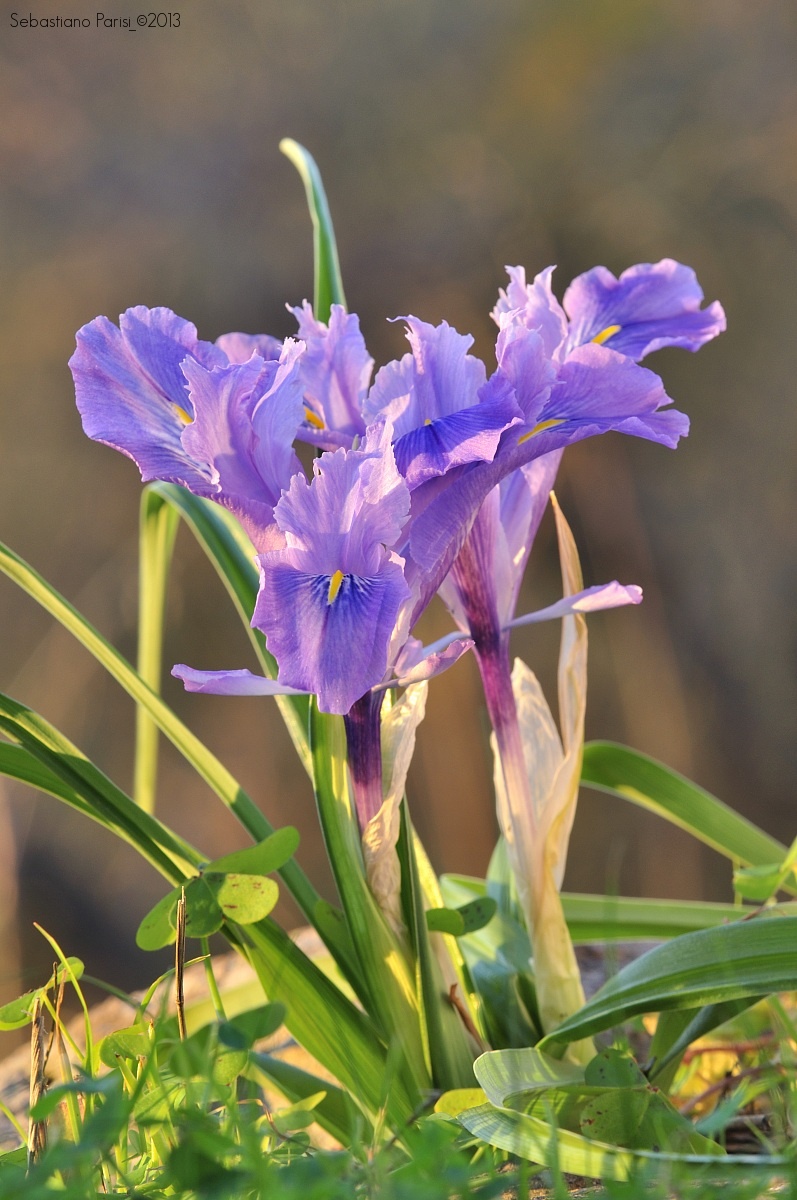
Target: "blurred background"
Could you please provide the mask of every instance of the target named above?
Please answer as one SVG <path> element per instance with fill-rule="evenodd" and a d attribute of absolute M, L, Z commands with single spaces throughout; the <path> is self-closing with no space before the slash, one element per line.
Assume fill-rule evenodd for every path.
<path fill-rule="evenodd" d="M 707 296 L 725 304 L 730 332 L 695 356 L 670 349 L 648 360 L 693 426 L 678 452 L 612 434 L 568 450 L 557 491 L 581 546 L 587 584 L 616 578 L 644 586 L 644 605 L 591 618 L 590 736 L 623 740 L 683 771 L 788 842 L 795 833 L 797 590 L 797 412 L 794 377 L 797 315 L 797 7 L 774 0 L 456 0 L 173 0 L 179 29 L 13 29 L 9 15 L 21 6 L 1 1 L 0 239 L 0 536 L 43 573 L 128 656 L 135 655 L 138 475 L 133 463 L 82 435 L 67 365 L 77 328 L 101 312 L 113 318 L 130 304 L 165 305 L 195 322 L 206 340 L 232 329 L 286 335 L 296 327 L 283 306 L 312 295 L 311 237 L 301 183 L 277 145 L 285 134 L 302 141 L 319 160 L 335 221 L 347 295 L 378 365 L 404 352 L 402 329 L 385 319 L 408 312 L 470 332 L 489 367 L 496 332 L 488 316 L 508 262 L 535 271 L 557 262 L 557 288 L 598 262 L 614 271 L 669 255 L 695 267 Z M 134 948 L 135 928 L 164 885 L 133 852 L 45 796 L 4 785 L 0 810 L 0 1001 L 43 979 L 52 953 L 31 926 L 37 920 L 96 974 L 124 988 L 146 985 L 163 965 Z M 434 684 L 410 779 L 411 808 L 436 866 L 444 871 L 484 872 L 495 835 L 487 734 L 474 664 L 465 660 Z M 133 709 L 127 698 L 76 643 L 4 578 L 0 580 L 0 688 L 42 712 L 126 788 L 131 784 Z M 584 890 L 721 899 L 730 896 L 728 865 L 639 809 L 585 791 L 574 832 L 566 886 Z M 186 695 L 168 678 L 164 694 L 276 823 L 294 822 L 302 832 L 301 863 L 329 894 L 311 795 L 273 703 Z M 179 536 L 169 603 L 167 659 L 207 667 L 252 666 L 246 639 L 214 574 L 184 529 Z M 213 857 L 244 844 L 237 826 L 179 757 L 163 747 L 160 813 Z M 552 530 L 547 517 L 532 558 L 522 610 L 556 599 L 560 585 Z M 554 696 L 557 628 L 518 633 L 515 645 Z M 82 0 L 36 0 L 19 15 L 90 16 Z M 129 1 L 104 0 L 108 16 L 137 16 Z M 426 618 L 430 637 L 450 628 L 441 610 Z M 285 903 L 280 915 L 290 927 L 299 916 Z"/>

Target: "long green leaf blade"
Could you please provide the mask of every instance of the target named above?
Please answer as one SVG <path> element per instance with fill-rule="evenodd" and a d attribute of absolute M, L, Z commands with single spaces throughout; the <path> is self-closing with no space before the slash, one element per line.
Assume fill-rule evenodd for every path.
<path fill-rule="evenodd" d="M 68 601 L 28 564 L 0 542 L 0 569 L 63 625 L 88 650 L 135 701 L 145 707 L 160 729 L 232 812 L 255 841 L 262 841 L 275 830 L 230 773 L 212 753 L 179 719 L 139 676 L 131 666 Z M 315 908 L 319 900 L 319 895 L 295 860 L 291 860 L 279 873 L 308 919 L 313 922 Z"/>
<path fill-rule="evenodd" d="M 619 1149 L 607 1143 L 592 1140 L 569 1130 L 557 1129 L 542 1119 L 488 1104 L 459 1113 L 458 1120 L 467 1130 L 487 1143 L 539 1164 L 555 1166 L 565 1172 L 596 1179 L 628 1180 L 648 1164 L 682 1164 L 690 1169 L 690 1178 L 725 1180 L 731 1175 L 746 1179 L 754 1171 L 766 1177 L 791 1166 L 792 1160 L 786 1156 L 740 1155 L 736 1156 L 686 1155 L 661 1152 Z"/>
<path fill-rule="evenodd" d="M 629 897 L 563 892 L 560 898 L 573 942 L 580 943 L 612 940 L 665 939 L 738 920 L 746 911 L 738 905 L 712 902 Z M 487 896 L 487 881 L 463 875 L 447 875 L 441 880 L 448 902 L 455 906 L 466 902 L 467 898 Z M 790 903 L 779 906 L 779 910 L 789 915 L 797 912 L 797 906 Z"/>
<path fill-rule="evenodd" d="M 611 1027 L 635 1014 L 675 1009 L 692 1009 L 751 996 L 761 996 L 797 988 L 797 918 L 772 915 L 684 935 L 652 950 L 627 966 L 611 979 L 579 1010 L 544 1038 L 538 1048 L 545 1050 L 556 1044 L 581 1039 Z"/>
<path fill-rule="evenodd" d="M 671 769 L 651 758 L 624 746 L 609 742 L 592 742 L 585 745 L 581 784 L 616 795 L 648 809 L 677 825 L 722 854 L 745 865 L 763 865 L 782 861 L 788 851 L 786 847 L 706 791 Z"/>
<path fill-rule="evenodd" d="M 328 322 L 332 304 L 346 305 L 333 226 L 328 204 L 320 172 L 312 156 L 302 145 L 290 138 L 285 138 L 280 143 L 280 149 L 291 161 L 299 173 L 304 184 L 314 232 L 314 314 L 317 320 Z"/>
<path fill-rule="evenodd" d="M 162 502 L 156 494 L 145 488 L 141 499 L 139 537 L 138 646 L 138 673 L 154 692 L 160 694 L 161 680 L 163 633 L 166 593 L 170 566 L 179 517 L 175 510 Z M 137 803 L 149 813 L 155 809 L 159 731 L 157 725 L 145 707 L 139 704 L 136 711 L 136 731 L 133 796 Z"/>
<path fill-rule="evenodd" d="M 343 1145 L 349 1146 L 355 1137 L 371 1138 L 373 1129 L 365 1127 L 365 1116 L 357 1108 L 347 1092 L 323 1079 L 284 1060 L 265 1053 L 256 1052 L 252 1057 L 256 1066 L 292 1104 L 326 1091 L 325 1097 L 313 1110 L 315 1120 Z"/>
<path fill-rule="evenodd" d="M 368 1017 L 345 997 L 342 993 L 274 922 L 267 920 L 245 930 L 244 936 L 253 945 L 248 955 L 268 998 L 284 1003 L 287 1011 L 286 1025 L 297 1041 L 375 1114 L 384 1102 L 384 1082 L 387 1072 L 387 1053 Z M 398 1129 L 409 1120 L 418 1100 L 408 1092 L 400 1076 L 395 1076 L 388 1091 L 387 1108 L 392 1127 Z"/>
<path fill-rule="evenodd" d="M 15 748 L 3 746 L 5 766 L 17 770 L 16 778 L 27 776 L 24 781 L 48 791 L 132 843 L 159 870 L 174 883 L 178 883 L 203 859 L 199 853 L 137 805 L 124 793 L 74 745 L 38 714 L 16 701 L 0 693 L 0 732 L 17 743 L 29 759 L 8 754 Z M 30 768 L 30 757 L 40 764 L 39 772 Z"/>

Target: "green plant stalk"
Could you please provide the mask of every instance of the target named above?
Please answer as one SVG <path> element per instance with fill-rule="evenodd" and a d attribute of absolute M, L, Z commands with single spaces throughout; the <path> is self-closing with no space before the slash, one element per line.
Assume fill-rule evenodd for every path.
<path fill-rule="evenodd" d="M 361 997 L 389 1047 L 397 1040 L 403 1052 L 399 1070 L 418 1098 L 431 1082 L 421 1037 L 420 1018 L 414 980 L 407 957 L 407 949 L 390 929 L 367 884 L 362 856 L 359 831 L 351 799 L 346 756 L 346 738 L 342 718 L 320 712 L 313 697 L 310 709 L 310 742 L 314 768 L 316 798 L 323 835 L 350 934 L 360 965 L 360 976 L 364 990 Z"/>
<path fill-rule="evenodd" d="M 405 798 L 401 806 L 401 825 L 398 848 L 402 877 L 409 884 L 405 889 L 412 942 L 417 962 L 421 997 L 421 1014 L 424 1023 L 433 1085 L 443 1091 L 460 1087 L 473 1086 L 473 1053 L 461 1018 L 448 996 L 440 967 L 433 952 L 427 927 L 425 909 L 415 850 L 415 837 Z M 467 1004 L 467 994 L 463 994 L 462 1001 Z"/>
<path fill-rule="evenodd" d="M 170 566 L 179 520 L 177 512 L 144 488 L 140 508 L 138 613 L 138 651 L 137 666 L 139 675 L 155 693 L 160 694 L 161 682 L 163 634 L 166 596 Z M 159 729 L 146 708 L 139 703 L 136 710 L 136 727 L 133 798 L 145 811 L 154 812 L 156 797 Z"/>
<path fill-rule="evenodd" d="M 298 1042 L 375 1114 L 382 1100 L 381 1089 L 386 1070 L 386 1052 L 369 1017 L 348 1000 L 322 972 L 317 968 L 273 921 L 267 919 L 240 932 L 239 946 L 249 949 L 248 957 L 269 999 L 281 1001 L 288 1009 L 287 1026 Z M 396 1078 L 388 1099 L 388 1111 L 391 1127 L 399 1130 L 409 1121 L 417 1103 L 417 1093 L 408 1090 L 401 1078 Z"/>

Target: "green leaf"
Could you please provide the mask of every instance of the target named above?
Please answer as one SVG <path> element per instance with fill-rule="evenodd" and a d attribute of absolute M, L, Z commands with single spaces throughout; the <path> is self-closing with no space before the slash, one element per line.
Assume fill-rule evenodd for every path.
<path fill-rule="evenodd" d="M 459 939 L 458 943 L 464 955 L 473 984 L 480 996 L 488 1040 L 495 1049 L 536 1043 L 541 1035 L 530 962 L 531 948 L 525 928 L 512 914 L 518 910 L 510 903 L 509 888 L 501 889 L 497 913 L 486 926 Z M 440 881 L 444 898 L 450 906 L 486 894 L 486 887 L 494 884 L 461 876 L 443 876 Z"/>
<path fill-rule="evenodd" d="M 275 832 L 267 819 L 222 764 L 145 683 L 121 655 L 93 627 L 82 615 L 20 557 L 0 542 L 0 569 L 40 604 L 83 644 L 139 705 L 145 708 L 161 730 L 228 807 L 256 841 L 261 841 Z M 318 894 L 295 861 L 291 860 L 281 872 L 284 881 L 310 921 Z M 196 507 L 188 505 L 193 513 Z M 162 484 L 159 489 L 171 486 Z"/>
<path fill-rule="evenodd" d="M 280 149 L 295 166 L 303 181 L 314 232 L 314 314 L 317 320 L 328 322 L 332 303 L 346 306 L 334 232 L 326 196 L 318 167 L 310 154 L 303 146 L 292 139 L 286 138 L 280 142 Z"/>
<path fill-rule="evenodd" d="M 0 1007 L 0 1030 L 7 1031 L 22 1027 L 30 1023 L 32 1019 L 32 1012 L 34 1003 L 41 993 L 41 989 L 36 989 L 28 992 Z"/>
<path fill-rule="evenodd" d="M 487 925 L 497 911 L 497 903 L 492 897 L 484 896 L 469 902 L 456 909 L 444 908 L 428 909 L 426 913 L 427 927 L 430 931 L 442 932 L 458 937 L 477 931 Z"/>
<path fill-rule="evenodd" d="M 135 1061 L 142 1057 L 146 1057 L 152 1052 L 153 1042 L 149 1030 L 141 1024 L 137 1024 L 116 1031 L 103 1038 L 98 1047 L 100 1059 L 103 1064 L 111 1068 L 115 1067 L 119 1058 Z"/>
<path fill-rule="evenodd" d="M 403 906 L 416 962 L 420 988 L 421 1014 L 433 1084 L 436 1088 L 445 1089 L 471 1083 L 474 1043 L 468 1036 L 460 1014 L 451 1002 L 436 948 L 447 954 L 445 945 L 434 947 L 429 936 L 416 851 L 416 841 L 405 797 L 400 812 L 401 819 L 397 850 L 401 870 Z M 460 999 L 467 1007 L 468 997 L 465 993 Z"/>
<path fill-rule="evenodd" d="M 283 1004 L 267 1004 L 238 1014 L 230 1020 L 220 1023 L 218 1029 L 219 1042 L 232 1049 L 251 1049 L 257 1041 L 267 1038 L 276 1032 L 284 1022 L 286 1010 Z"/>
<path fill-rule="evenodd" d="M 224 918 L 220 905 L 215 894 L 216 890 L 208 879 L 203 875 L 189 881 L 185 888 L 185 928 L 186 936 L 200 938 L 210 936 L 221 928 Z"/>
<path fill-rule="evenodd" d="M 157 494 L 145 488 L 141 497 L 139 535 L 138 647 L 138 674 L 158 694 L 161 684 L 163 629 L 167 583 L 179 516 L 175 510 L 164 503 Z M 154 812 L 157 775 L 158 745 L 158 727 L 145 707 L 138 705 L 136 713 L 135 765 L 133 794 L 136 802 L 148 812 Z"/>
<path fill-rule="evenodd" d="M 355 1142 L 368 1145 L 371 1140 L 371 1126 L 348 1092 L 290 1063 L 267 1054 L 256 1052 L 252 1056 L 252 1061 L 289 1101 L 295 1102 L 310 1098 L 315 1099 L 323 1091 L 323 1098 L 314 1103 L 314 1119 L 329 1133 L 346 1147 Z"/>
<path fill-rule="evenodd" d="M 647 1080 L 636 1062 L 631 1056 L 613 1048 L 609 1048 L 598 1053 L 585 1067 L 584 1078 L 587 1084 L 609 1088 L 629 1088 L 647 1085 Z"/>
<path fill-rule="evenodd" d="M 176 939 L 176 914 L 181 888 L 172 890 L 155 905 L 141 921 L 136 934 L 136 943 L 140 949 L 154 951 L 168 945 Z"/>
<path fill-rule="evenodd" d="M 666 1010 L 659 1015 L 656 1031 L 650 1047 L 650 1058 L 654 1064 L 648 1072 L 649 1079 L 665 1091 L 669 1089 L 683 1054 L 694 1041 L 734 1018 L 764 997 L 748 996 L 743 998 L 704 1006 L 695 1010 Z"/>
<path fill-rule="evenodd" d="M 38 781 L 44 786 L 53 775 L 61 782 L 56 786 L 47 786 L 47 790 L 131 843 L 159 870 L 168 878 L 178 881 L 199 857 L 196 851 L 149 814 L 143 811 L 67 739 L 39 715 L 18 702 L 0 693 L 0 732 L 20 745 L 26 754 L 38 760 L 43 770 Z M 16 766 L 22 766 L 22 760 L 18 759 Z"/>
<path fill-rule="evenodd" d="M 225 917 L 239 924 L 248 925 L 263 919 L 272 911 L 279 897 L 278 885 L 271 879 L 258 875 L 231 873 L 219 873 L 206 871 L 202 877 L 211 890 L 216 903 Z"/>
<path fill-rule="evenodd" d="M 255 845 L 214 860 L 206 865 L 205 871 L 210 872 L 231 872 L 264 876 L 280 870 L 294 856 L 299 844 L 299 834 L 297 829 L 291 826 L 286 826 L 277 830 L 267 838 Z"/>
<path fill-rule="evenodd" d="M 540 1049 L 593 1035 L 639 1013 L 691 1008 L 797 989 L 797 960 L 793 951 L 797 942 L 797 917 L 771 916 L 684 935 L 652 950 L 627 966 L 605 984 L 586 1005 L 543 1039 Z"/>
<path fill-rule="evenodd" d="M 459 1114 L 459 1122 L 471 1133 L 489 1144 L 539 1164 L 553 1166 L 561 1171 L 596 1179 L 626 1180 L 633 1177 L 646 1164 L 682 1164 L 688 1168 L 701 1168 L 701 1181 L 714 1176 L 721 1181 L 737 1176 L 742 1179 L 757 1171 L 766 1178 L 791 1164 L 789 1156 L 744 1155 L 729 1157 L 719 1154 L 682 1154 L 622 1149 L 605 1142 L 589 1139 L 578 1133 L 555 1127 L 542 1119 L 507 1109 L 484 1105 Z"/>
<path fill-rule="evenodd" d="M 587 1100 L 582 1109 L 580 1119 L 580 1129 L 585 1136 L 618 1146 L 629 1147 L 637 1144 L 637 1134 L 650 1102 L 650 1091 L 644 1087 L 636 1090 L 619 1089 L 602 1093 Z"/>
<path fill-rule="evenodd" d="M 248 955 L 269 1000 L 282 1002 L 287 1009 L 286 1026 L 297 1041 L 372 1113 L 377 1113 L 384 1100 L 384 1082 L 387 1072 L 387 1054 L 370 1019 L 354 1005 L 273 921 L 267 920 L 247 928 L 246 935 L 255 950 Z M 386 1100 L 387 1118 L 391 1127 L 398 1130 L 409 1120 L 417 1104 L 416 1093 L 410 1093 L 401 1077 L 393 1077 Z"/>
<path fill-rule="evenodd" d="M 760 865 L 782 860 L 788 849 L 703 789 L 650 757 L 623 746 L 608 742 L 591 742 L 584 746 L 581 784 L 616 795 L 655 812 L 726 856 L 745 865 Z"/>
<path fill-rule="evenodd" d="M 592 943 L 605 940 L 664 939 L 701 929 L 725 924 L 739 918 L 745 912 L 738 904 L 641 898 L 562 892 L 561 900 L 572 939 L 576 943 Z M 451 904 L 468 896 L 486 896 L 489 885 L 483 880 L 465 875 L 447 875 L 442 877 L 441 883 Z M 788 915 L 797 914 L 797 903 L 779 905 L 779 910 Z"/>
<path fill-rule="evenodd" d="M 67 967 L 60 963 L 45 985 L 24 994 L 0 1008 L 0 1030 L 12 1030 L 30 1023 L 34 1002 L 49 990 L 60 985 L 61 981 L 81 978 L 84 971 L 84 963 L 78 958 L 69 956 L 66 960 Z"/>

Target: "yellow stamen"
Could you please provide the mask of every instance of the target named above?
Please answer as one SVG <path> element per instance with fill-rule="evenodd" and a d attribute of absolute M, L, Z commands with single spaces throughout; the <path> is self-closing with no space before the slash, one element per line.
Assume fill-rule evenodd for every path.
<path fill-rule="evenodd" d="M 592 343 L 601 345 L 603 344 L 621 330 L 621 326 L 618 324 L 613 324 L 604 329 L 591 339 Z"/>
<path fill-rule="evenodd" d="M 179 405 L 175 404 L 174 406 L 178 415 L 184 424 L 188 425 L 192 423 L 193 419 L 186 410 Z"/>
<path fill-rule="evenodd" d="M 332 604 L 335 600 L 338 594 L 344 578 L 344 574 L 341 570 L 336 570 L 330 579 L 327 598 L 328 604 Z"/>
<path fill-rule="evenodd" d="M 312 410 L 308 406 L 304 406 L 304 416 L 307 423 L 318 429 L 322 430 L 325 428 L 324 421 Z"/>
<path fill-rule="evenodd" d="M 428 426 L 432 424 L 432 420 L 428 418 L 424 420 L 424 426 Z"/>
<path fill-rule="evenodd" d="M 536 435 L 546 430 L 557 426 L 563 423 L 564 419 L 550 419 L 539 423 L 532 428 L 533 429 L 520 437 L 517 444 L 520 445 Z"/>

